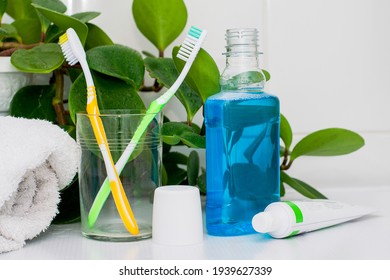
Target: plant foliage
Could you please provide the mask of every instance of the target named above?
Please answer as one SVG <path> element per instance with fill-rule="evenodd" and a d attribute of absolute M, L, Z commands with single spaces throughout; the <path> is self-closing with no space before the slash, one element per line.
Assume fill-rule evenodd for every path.
<path fill-rule="evenodd" d="M 51 73 L 49 84 L 30 86 L 21 89 L 12 100 L 10 114 L 21 117 L 46 119 L 61 126 L 73 136 L 75 131 L 75 112 L 85 111 L 86 103 L 85 79 L 79 65 L 71 66 L 66 63 L 58 43 L 58 38 L 70 27 L 76 30 L 87 52 L 87 57 L 97 89 L 98 102 L 100 109 L 145 109 L 141 96 L 144 91 L 156 91 L 171 87 L 185 63 L 175 57 L 180 46 L 174 46 L 172 56 L 165 56 L 166 48 L 182 34 L 187 22 L 187 9 L 183 0 L 134 0 L 132 8 L 133 16 L 139 31 L 155 46 L 158 55 L 138 51 L 126 46 L 115 44 L 104 31 L 90 21 L 99 16 L 98 12 L 87 12 L 71 15 L 66 14 L 66 8 L 60 0 L 0 0 L 0 22 L 5 12 L 14 19 L 13 23 L 0 25 L 0 55 L 12 55 L 11 60 L 14 66 L 22 71 L 33 73 Z M 162 128 L 163 150 L 163 184 L 184 184 L 197 185 L 204 194 L 206 190 L 205 171 L 200 162 L 198 151 L 205 148 L 205 139 L 204 128 L 193 123 L 193 119 L 208 97 L 220 91 L 219 78 L 220 74 L 214 59 L 202 48 L 185 80 L 175 95 L 186 110 L 187 118 L 181 122 L 171 122 L 167 117 Z M 325 196 L 303 181 L 289 176 L 286 172 L 295 160 L 303 156 L 331 156 L 347 154 L 356 151 L 364 145 L 364 141 L 358 134 L 345 129 L 333 128 L 317 131 L 305 137 L 292 148 L 293 138 L 292 129 L 286 118 L 281 114 L 280 138 L 282 144 L 281 149 L 281 194 L 284 194 L 286 184 L 303 195 L 312 198 L 324 198 Z M 58 222 L 70 222 L 78 218 L 78 191 L 77 179 L 63 191 Z M 64 76 L 70 77 L 71 85 L 68 98 L 64 98 Z M 144 85 L 145 72 L 156 80 L 153 86 Z M 181 146 L 190 148 L 188 153 L 175 151 L 172 146 Z M 270 74 L 264 70 L 265 78 L 270 80 Z"/>

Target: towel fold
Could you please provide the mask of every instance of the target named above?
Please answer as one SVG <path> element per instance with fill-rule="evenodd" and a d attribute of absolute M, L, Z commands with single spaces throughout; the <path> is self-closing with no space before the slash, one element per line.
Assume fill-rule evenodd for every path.
<path fill-rule="evenodd" d="M 57 213 L 59 200 L 59 191 L 70 183 L 76 174 L 79 162 L 80 154 L 77 144 L 68 134 L 59 127 L 47 121 L 8 117 L 0 117 L 0 253 L 22 248 L 27 240 L 34 238 L 47 228 Z"/>

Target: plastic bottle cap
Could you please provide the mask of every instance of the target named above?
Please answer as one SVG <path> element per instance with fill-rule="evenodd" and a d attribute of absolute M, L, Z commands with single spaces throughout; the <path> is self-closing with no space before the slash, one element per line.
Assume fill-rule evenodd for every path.
<path fill-rule="evenodd" d="M 272 231 L 276 229 L 274 227 L 275 225 L 274 220 L 272 216 L 269 212 L 260 212 L 253 217 L 252 221 L 252 225 L 254 229 L 258 232 L 263 233 L 267 233 Z"/>
<path fill-rule="evenodd" d="M 197 244 L 203 242 L 203 228 L 201 204 L 199 190 L 198 188 L 191 186 L 184 186 L 167 186 L 159 187 L 155 190 L 154 197 L 153 213 L 152 240 L 156 243 L 162 245 L 184 246 Z"/>

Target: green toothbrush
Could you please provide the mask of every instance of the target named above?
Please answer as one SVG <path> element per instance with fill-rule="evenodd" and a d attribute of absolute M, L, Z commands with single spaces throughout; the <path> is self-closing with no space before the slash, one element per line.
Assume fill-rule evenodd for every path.
<path fill-rule="evenodd" d="M 144 117 L 135 132 L 132 139 L 115 165 L 116 170 L 120 174 L 124 168 L 134 150 L 145 131 L 154 118 L 164 107 L 176 92 L 188 73 L 192 64 L 196 57 L 207 34 L 207 31 L 199 29 L 193 26 L 192 26 L 178 52 L 177 57 L 186 62 L 178 78 L 175 82 L 162 96 L 151 102 L 151 103 Z M 88 216 L 88 226 L 93 227 L 107 198 L 111 192 L 108 178 L 106 178 L 101 187 L 93 203 Z"/>

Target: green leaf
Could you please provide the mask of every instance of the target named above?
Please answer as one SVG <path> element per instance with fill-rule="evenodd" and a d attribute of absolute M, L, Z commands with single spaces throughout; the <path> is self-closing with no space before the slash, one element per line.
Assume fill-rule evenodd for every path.
<path fill-rule="evenodd" d="M 29 50 L 21 49 L 14 52 L 11 57 L 11 63 L 18 69 L 25 72 L 38 73 L 49 73 L 58 68 L 62 65 L 64 61 L 64 57 L 61 50 L 60 45 L 53 43 L 48 44 L 40 45 Z"/>
<path fill-rule="evenodd" d="M 199 189 L 200 193 L 205 195 L 207 191 L 206 186 L 206 173 L 204 172 L 198 177 L 197 181 L 197 185 Z"/>
<path fill-rule="evenodd" d="M 285 116 L 281 114 L 280 117 L 280 137 L 285 145 L 285 149 L 287 150 L 290 148 L 293 138 L 293 133 L 290 125 L 288 121 L 285 117 Z"/>
<path fill-rule="evenodd" d="M 178 37 L 185 27 L 187 19 L 187 10 L 183 0 L 134 0 L 132 8 L 133 16 L 136 24 L 141 33 L 154 45 L 156 46 L 158 50 L 162 52 L 170 44 Z"/>
<path fill-rule="evenodd" d="M 262 71 L 266 79 L 266 81 L 269 81 L 271 77 L 270 73 L 266 70 L 262 69 Z"/>
<path fill-rule="evenodd" d="M 287 184 L 295 190 L 300 193 L 304 196 L 313 199 L 326 199 L 326 197 L 321 193 L 306 183 L 302 181 L 295 178 L 293 178 L 286 174 L 286 173 L 282 171 L 281 170 L 280 175 L 281 182 L 283 182 Z"/>
<path fill-rule="evenodd" d="M 205 148 L 205 137 L 198 134 L 193 127 L 189 126 L 186 124 L 178 122 L 168 122 L 163 125 L 161 132 L 162 134 L 162 139 L 164 143 L 171 145 L 176 145 L 182 142 L 186 145 L 193 148 Z"/>
<path fill-rule="evenodd" d="M 194 123 L 190 123 L 192 124 L 190 125 L 194 132 L 198 134 L 201 134 L 202 132 L 202 128 L 198 125 Z"/>
<path fill-rule="evenodd" d="M 199 148 L 203 149 L 206 148 L 206 142 L 205 137 L 193 132 L 185 132 L 179 136 L 179 139 L 186 145 L 192 148 Z"/>
<path fill-rule="evenodd" d="M 232 76 L 230 80 L 229 78 L 229 83 L 232 83 L 233 85 L 244 84 L 252 84 L 259 83 L 265 80 L 265 77 L 263 73 L 259 71 L 248 71 Z"/>
<path fill-rule="evenodd" d="M 99 46 L 108 45 L 112 45 L 114 44 L 110 37 L 99 27 L 93 24 L 89 23 L 87 23 L 88 29 L 88 34 L 85 45 L 85 50 L 88 50 Z"/>
<path fill-rule="evenodd" d="M 218 68 L 213 58 L 204 50 L 201 48 L 185 80 L 191 88 L 195 90 L 201 97 L 204 103 L 207 98 L 212 95 L 220 91 L 220 85 L 219 81 L 220 77 L 220 73 Z M 181 72 L 183 68 L 186 63 L 180 59 L 176 57 L 179 47 L 174 47 L 173 49 L 172 56 L 177 69 Z"/>
<path fill-rule="evenodd" d="M 179 74 L 176 68 L 172 59 L 168 58 L 158 58 L 148 57 L 144 60 L 146 67 L 147 71 L 149 72 L 151 77 L 156 78 L 160 84 L 162 84 L 168 88 L 172 86 L 178 77 Z M 178 99 L 183 105 L 186 111 L 187 115 L 187 121 L 191 122 L 195 115 L 202 106 L 202 100 L 198 94 L 185 82 L 183 82 L 175 94 Z"/>
<path fill-rule="evenodd" d="M 59 38 L 64 32 L 65 31 L 61 30 L 60 29 L 57 25 L 53 24 L 47 28 L 45 36 L 45 43 L 58 43 L 59 39 Z"/>
<path fill-rule="evenodd" d="M 187 175 L 187 171 L 183 169 L 178 167 L 177 165 L 171 164 L 164 164 L 166 171 L 168 179 L 167 182 L 168 185 L 178 185 L 180 184 L 186 179 Z"/>
<path fill-rule="evenodd" d="M 294 148 L 291 153 L 291 161 L 303 155 L 308 156 L 333 156 L 342 155 L 346 154 L 351 153 L 361 148 L 364 144 L 364 139 L 358 134 L 352 131 L 340 128 L 327 128 L 329 129 L 320 130 L 310 134 L 305 137 L 300 141 L 297 144 Z"/>
<path fill-rule="evenodd" d="M 72 83 L 76 82 L 75 81 L 83 72 L 81 68 L 73 68 L 73 67 L 66 70 L 68 71 L 68 75 Z"/>
<path fill-rule="evenodd" d="M 76 32 L 82 43 L 83 44 L 85 43 L 87 36 L 88 32 L 88 28 L 86 24 L 79 20 L 73 17 L 69 16 L 63 14 L 46 8 L 35 4 L 32 4 L 35 8 L 38 11 L 44 16 L 52 22 L 57 25 L 62 32 L 64 32 L 69 28 L 73 28 Z"/>
<path fill-rule="evenodd" d="M 142 53 L 145 57 L 149 57 L 156 58 L 156 55 L 155 55 L 150 52 L 146 51 L 142 51 Z"/>
<path fill-rule="evenodd" d="M 163 157 L 168 154 L 171 153 L 172 147 L 172 146 L 164 142 L 162 143 L 163 145 Z"/>
<path fill-rule="evenodd" d="M 7 29 L 0 27 L 0 40 L 4 38 L 5 37 L 9 37 L 10 35 L 10 33 Z"/>
<path fill-rule="evenodd" d="M 102 13 L 98 12 L 83 12 L 79 13 L 76 13 L 71 16 L 79 20 L 84 23 L 86 23 L 94 19 L 100 15 Z"/>
<path fill-rule="evenodd" d="M 33 3 L 37 5 L 41 6 L 50 10 L 52 10 L 62 14 L 66 12 L 67 8 L 64 3 L 59 0 L 33 0 Z M 38 16 L 42 26 L 42 29 L 41 27 L 43 33 L 47 33 L 46 32 L 51 23 L 49 19 L 48 19 L 40 13 L 38 11 Z"/>
<path fill-rule="evenodd" d="M 44 7 L 48 9 L 56 11 L 60 13 L 65 13 L 67 9 L 66 5 L 60 0 L 32 0 L 33 3 L 40 6 Z M 12 1 L 14 0 L 10 0 Z"/>
<path fill-rule="evenodd" d="M 1 22 L 2 16 L 3 16 L 6 10 L 7 6 L 7 4 L 8 0 L 0 0 L 0 24 Z"/>
<path fill-rule="evenodd" d="M 144 59 L 144 62 L 146 69 L 149 73 L 151 77 L 157 79 L 159 83 L 160 84 L 168 88 L 173 84 L 177 77 L 178 76 L 176 68 L 174 67 L 173 60 L 169 58 L 160 58 L 148 56 Z"/>
<path fill-rule="evenodd" d="M 178 144 L 179 142 L 180 144 L 180 139 L 178 137 L 174 136 L 164 136 L 163 134 L 162 139 L 165 144 L 167 144 L 173 146 Z"/>
<path fill-rule="evenodd" d="M 23 43 L 26 44 L 31 44 L 39 42 L 41 38 L 41 24 L 39 20 L 40 19 L 36 19 L 27 18 L 23 19 L 19 19 L 15 20 L 12 24 L 17 30 L 19 35 L 21 38 Z"/>
<path fill-rule="evenodd" d="M 106 75 L 118 78 L 133 86 L 134 88 L 139 89 L 142 83 L 144 76 L 144 64 L 140 53 L 128 47 L 117 45 L 105 45 L 107 46 L 102 46 L 91 49 L 87 52 L 87 58 L 90 68 L 96 71 Z"/>
<path fill-rule="evenodd" d="M 188 161 L 188 156 L 178 152 L 170 152 L 165 155 L 164 155 L 163 159 L 164 163 L 178 165 L 176 164 L 182 165 L 186 165 Z"/>
<path fill-rule="evenodd" d="M 193 132 L 193 129 L 189 126 L 183 123 L 177 122 L 168 122 L 164 123 L 161 130 L 162 138 L 163 142 L 168 144 L 171 145 L 175 145 L 179 143 L 181 141 L 180 136 L 184 134 L 186 132 Z"/>
<path fill-rule="evenodd" d="M 199 160 L 199 156 L 197 152 L 193 150 L 194 151 L 191 151 L 188 158 L 187 167 L 187 174 L 188 184 L 192 186 L 195 186 L 197 183 L 197 179 L 199 175 L 199 169 L 200 165 Z"/>
<path fill-rule="evenodd" d="M 8 3 L 6 11 L 8 15 L 14 19 L 14 20 L 19 19 L 25 19 L 27 18 L 38 19 L 38 16 L 33 7 L 31 6 L 32 0 L 9 0 Z"/>
<path fill-rule="evenodd" d="M 285 187 L 282 181 L 280 181 L 280 195 L 282 198 L 285 194 Z"/>
<path fill-rule="evenodd" d="M 161 182 L 162 186 L 164 186 L 168 184 L 168 175 L 164 164 L 162 164 L 162 175 Z"/>
<path fill-rule="evenodd" d="M 119 79 L 93 72 L 92 73 L 97 93 L 98 105 L 100 110 L 119 109 L 124 109 L 128 110 L 133 109 L 145 109 L 144 103 L 139 96 L 137 89 Z M 80 75 L 72 85 L 69 94 L 69 109 L 72 120 L 75 122 L 75 114 L 78 112 L 85 112 L 86 108 L 87 95 L 86 88 L 86 83 L 84 75 Z"/>
<path fill-rule="evenodd" d="M 2 24 L 0 28 L 0 39 L 7 38 L 12 38 L 19 42 L 22 40 L 18 33 L 17 29 L 12 25 L 10 24 Z"/>
<path fill-rule="evenodd" d="M 13 98 L 10 105 L 10 115 L 17 117 L 22 117 L 32 119 L 44 119 L 52 122 L 56 122 L 56 115 L 54 110 L 52 106 L 52 99 L 55 94 L 55 90 L 54 86 L 47 86 L 49 85 L 42 86 L 34 85 L 24 87 L 17 92 Z"/>

